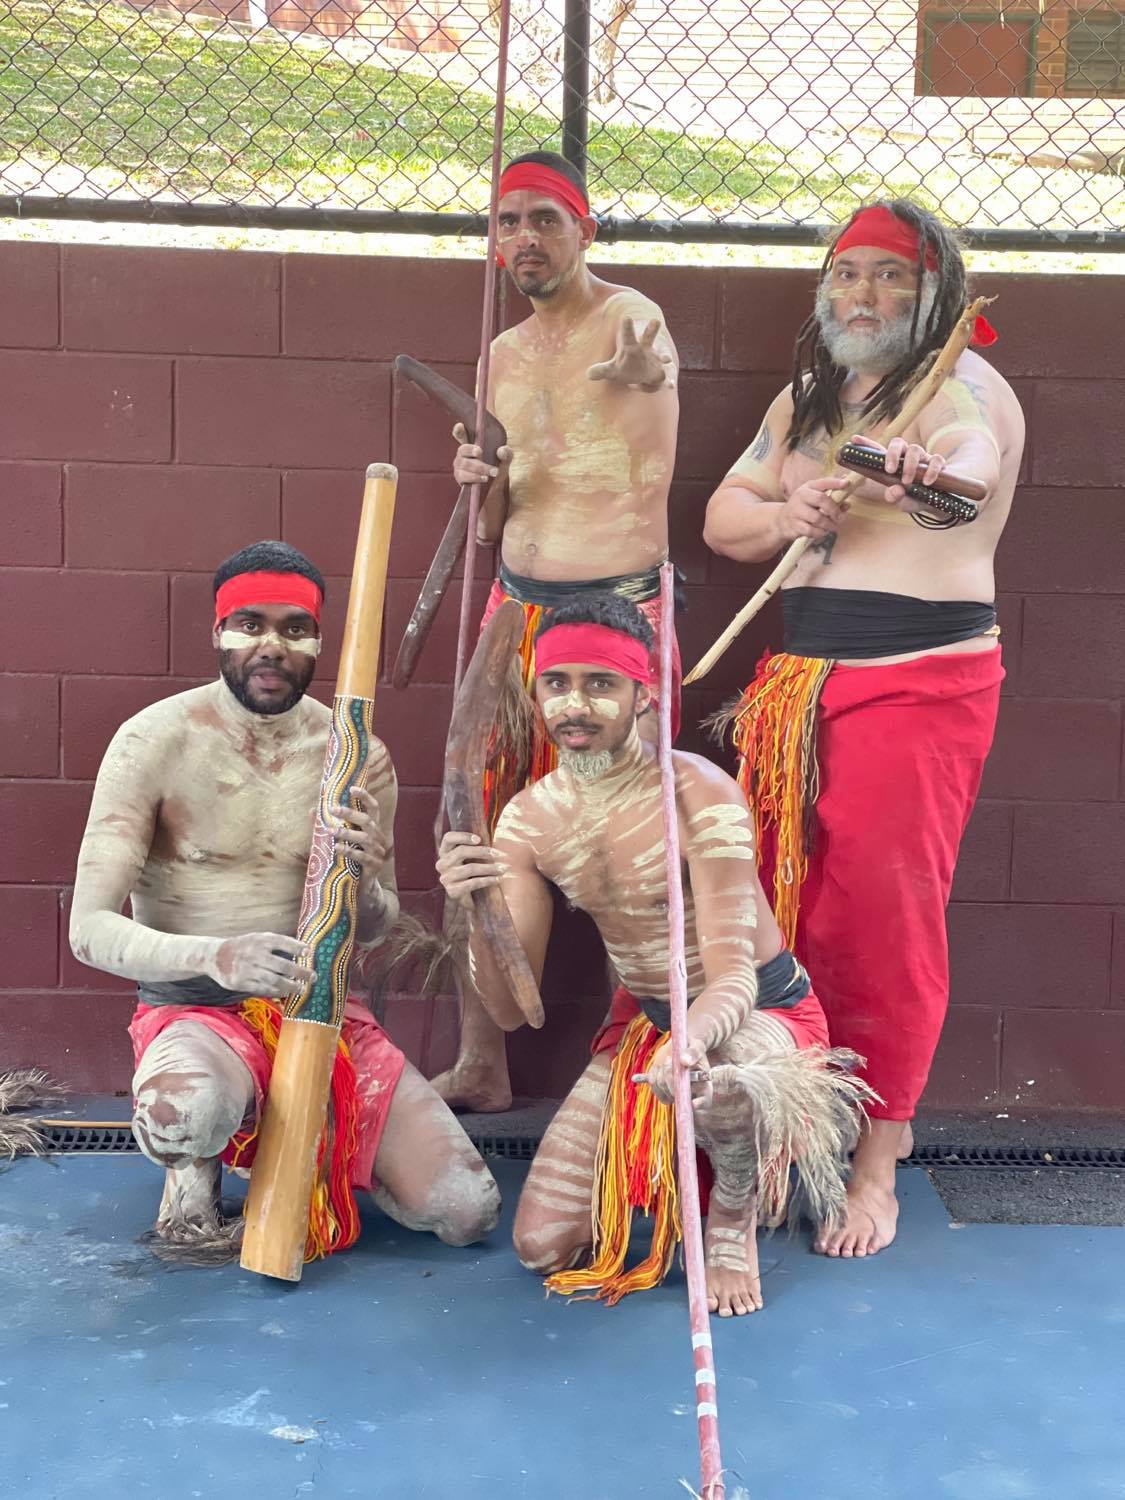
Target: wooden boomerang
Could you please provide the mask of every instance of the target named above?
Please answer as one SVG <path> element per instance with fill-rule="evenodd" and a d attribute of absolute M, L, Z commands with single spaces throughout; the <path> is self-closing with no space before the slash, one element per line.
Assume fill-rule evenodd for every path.
<path fill-rule="evenodd" d="M 399 689 L 405 688 L 411 680 L 419 657 L 466 542 L 470 486 L 460 488 L 457 501 L 426 577 L 400 645 L 392 673 L 392 684 Z M 476 399 L 422 363 L 406 355 L 399 355 L 394 361 L 394 370 L 415 385 L 463 424 L 470 442 L 475 442 Z M 486 413 L 482 446 L 486 464 L 496 464 L 496 451 L 508 441 L 504 427 L 491 413 Z"/>
<path fill-rule="evenodd" d="M 523 608 L 513 600 L 505 600 L 484 627 L 454 704 L 445 754 L 444 797 L 452 831 L 474 833 L 487 848 L 490 838 L 483 794 L 483 780 L 488 747 L 501 697 L 524 629 Z M 508 992 L 501 1004 L 487 1004 L 491 1017 L 507 1031 L 525 1023 L 537 1029 L 544 1025 L 544 1007 L 499 885 L 472 892 L 475 914 L 481 923 L 496 962 L 507 982 Z"/>

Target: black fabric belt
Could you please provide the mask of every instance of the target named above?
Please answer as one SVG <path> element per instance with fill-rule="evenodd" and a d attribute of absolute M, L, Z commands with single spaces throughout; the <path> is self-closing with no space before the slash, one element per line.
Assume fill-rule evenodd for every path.
<path fill-rule="evenodd" d="M 790 950 L 783 948 L 775 958 L 757 967 L 758 983 L 758 996 L 755 1009 L 792 1009 L 811 992 L 811 982 L 806 971 Z M 649 1021 L 663 1033 L 670 1031 L 670 1002 L 638 995 L 636 1002 Z"/>
<path fill-rule="evenodd" d="M 228 990 L 207 976 L 199 976 L 177 981 L 138 984 L 138 999 L 145 1005 L 169 1005 L 214 1007 L 235 1005 L 251 997 L 250 992 L 237 992 Z"/>
<path fill-rule="evenodd" d="M 609 593 L 617 594 L 635 603 L 642 603 L 660 597 L 660 566 L 640 572 L 597 579 L 556 581 L 529 579 L 513 573 L 501 562 L 497 577 L 505 592 L 518 602 L 548 608 L 553 607 L 572 597 Z M 676 608 L 683 608 L 681 592 L 677 586 Z M 676 568 L 677 585 L 683 580 L 682 571 Z"/>
<path fill-rule="evenodd" d="M 782 591 L 783 650 L 794 655 L 825 659 L 877 657 L 932 649 L 983 635 L 996 625 L 996 604 L 971 601 L 933 601 L 886 592 L 818 587 L 796 587 Z"/>

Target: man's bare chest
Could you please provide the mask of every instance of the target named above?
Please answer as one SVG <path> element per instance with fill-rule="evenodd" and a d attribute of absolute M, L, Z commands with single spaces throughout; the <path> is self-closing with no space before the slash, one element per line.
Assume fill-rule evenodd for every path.
<path fill-rule="evenodd" d="M 581 818 L 584 825 L 557 836 L 539 861 L 541 872 L 559 888 L 568 901 L 600 921 L 631 920 L 646 914 L 658 915 L 666 911 L 666 876 L 662 819 L 659 799 L 652 799 L 652 806 L 641 804 L 592 819 Z"/>
<path fill-rule="evenodd" d="M 186 754 L 169 777 L 161 800 L 151 852 L 158 858 L 199 870 L 213 869 L 258 868 L 264 865 L 303 870 L 307 862 L 323 764 L 323 749 L 308 745 L 289 753 L 279 752 L 256 760 L 225 753 L 214 744 Z"/>

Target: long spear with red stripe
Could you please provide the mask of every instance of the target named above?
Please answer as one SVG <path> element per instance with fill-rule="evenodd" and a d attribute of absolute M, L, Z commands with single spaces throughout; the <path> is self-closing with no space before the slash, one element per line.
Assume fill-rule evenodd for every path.
<path fill-rule="evenodd" d="M 672 738 L 674 610 L 674 566 L 668 561 L 661 566 L 661 608 L 659 729 L 659 756 L 668 894 L 669 952 L 669 987 L 678 1181 L 695 1374 L 696 1406 L 701 1473 L 700 1500 L 724 1500 L 725 1493 L 719 1434 L 716 1381 L 706 1284 L 690 1071 L 682 1061 L 686 1052 L 688 1004 L 684 928 L 684 905 Z M 741 1489 L 731 1500 L 746 1496 Z"/>

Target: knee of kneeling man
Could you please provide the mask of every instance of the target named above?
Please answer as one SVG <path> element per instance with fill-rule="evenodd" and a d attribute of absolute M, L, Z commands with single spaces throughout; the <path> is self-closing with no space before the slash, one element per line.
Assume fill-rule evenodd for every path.
<path fill-rule="evenodd" d="M 143 1152 L 161 1165 L 174 1166 L 190 1160 L 219 1155 L 240 1123 L 232 1118 L 233 1112 L 219 1089 L 207 1081 L 175 1073 L 160 1073 L 143 1080 L 135 1080 L 136 1103 L 133 1121 L 134 1135 Z"/>
<path fill-rule="evenodd" d="M 473 1173 L 470 1180 L 467 1174 L 460 1174 L 447 1192 L 443 1193 L 440 1206 L 435 1206 L 435 1233 L 444 1243 L 457 1247 L 469 1246 L 486 1237 L 495 1227 L 501 1212 L 501 1197 L 499 1189 L 491 1174 L 486 1169 Z"/>

